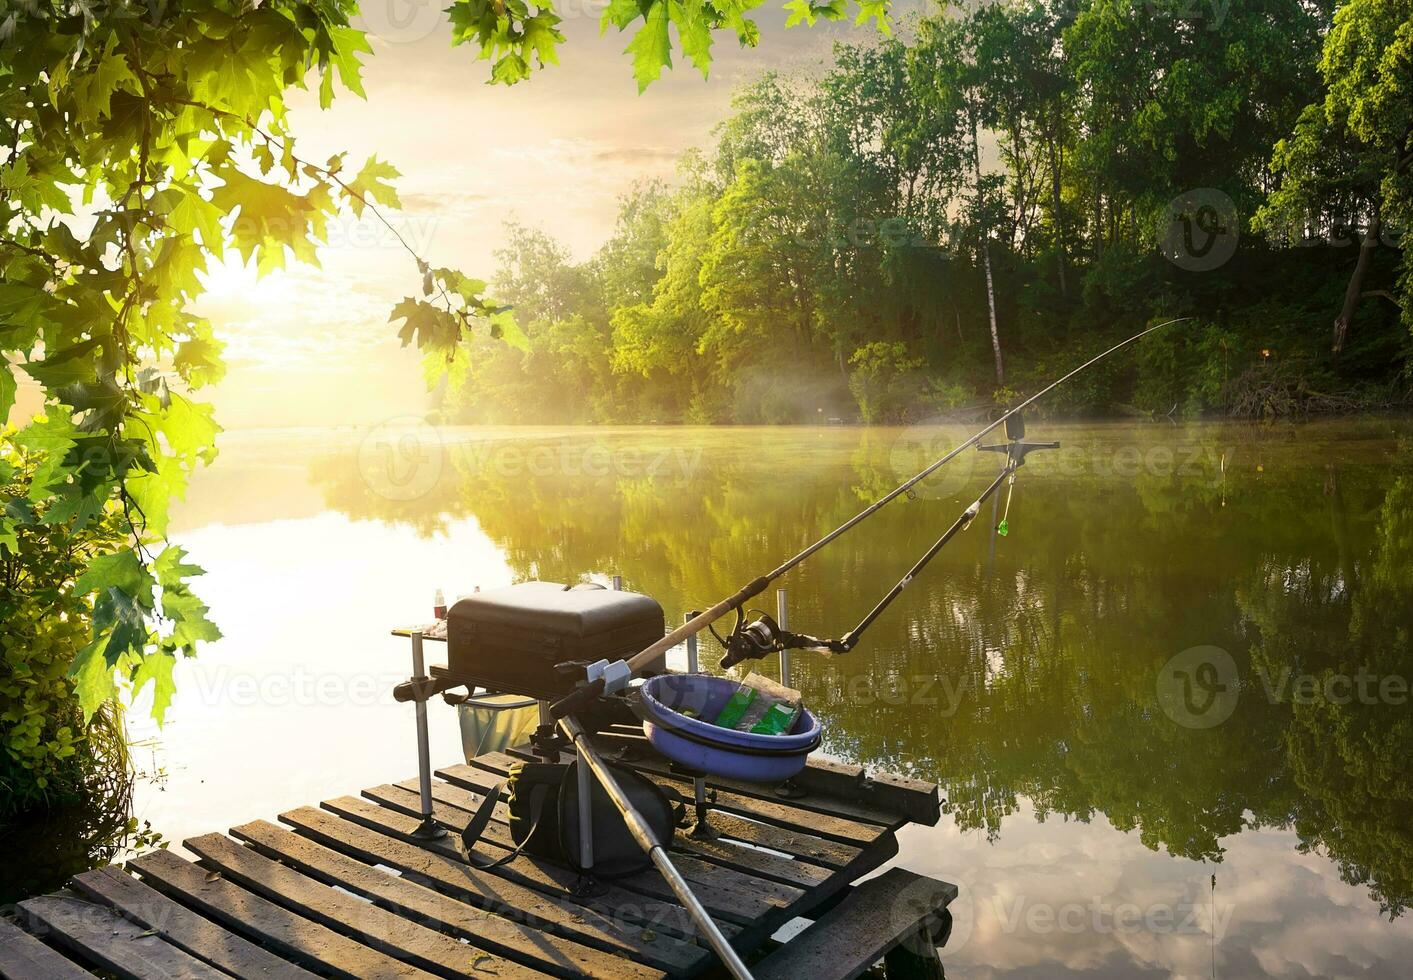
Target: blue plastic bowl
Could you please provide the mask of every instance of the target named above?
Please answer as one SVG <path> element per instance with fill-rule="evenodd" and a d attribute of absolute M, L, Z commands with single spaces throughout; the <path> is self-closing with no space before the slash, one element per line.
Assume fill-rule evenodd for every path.
<path fill-rule="evenodd" d="M 775 782 L 787 779 L 804 769 L 809 753 L 819 745 L 821 729 L 817 718 L 806 708 L 787 735 L 762 735 L 722 728 L 700 719 L 715 718 L 739 686 L 739 682 L 726 678 L 695 674 L 665 674 L 645 681 L 640 690 L 645 733 L 651 744 L 663 755 L 686 768 L 712 775 L 754 782 Z M 683 709 L 692 710 L 697 718 L 681 713 Z"/>

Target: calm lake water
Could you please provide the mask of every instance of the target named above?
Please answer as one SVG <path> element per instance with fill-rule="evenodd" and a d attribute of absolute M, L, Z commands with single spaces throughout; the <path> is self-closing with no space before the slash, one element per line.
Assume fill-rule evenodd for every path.
<path fill-rule="evenodd" d="M 989 509 L 946 549 L 847 658 L 796 657 L 794 679 L 825 724 L 830 755 L 939 781 L 945 810 L 938 827 L 905 829 L 897 863 L 960 884 L 955 933 L 943 956 L 950 977 L 1408 976 L 1413 930 L 1403 908 L 1413 894 L 1413 715 L 1406 688 L 1413 669 L 1413 482 L 1406 422 L 1372 421 L 1268 427 L 1154 424 L 1052 425 L 1031 421 L 1031 437 L 1061 439 L 1062 450 L 1032 456 L 1016 484 L 1003 537 Z M 390 686 L 409 672 L 408 648 L 388 628 L 427 617 L 435 587 L 454 595 L 534 577 L 564 582 L 622 574 L 626 587 L 656 596 L 672 619 L 718 599 L 843 520 L 964 434 L 962 429 L 436 429 L 418 424 L 369 430 L 231 433 L 175 519 L 175 536 L 209 572 L 200 586 L 226 636 L 180 670 L 180 692 L 162 731 L 140 725 L 138 814 L 174 841 L 415 772 L 412 710 L 391 700 Z M 837 636 L 854 624 L 997 470 L 998 456 L 968 452 L 909 500 L 899 501 L 787 577 L 793 629 Z M 460 755 L 455 713 L 434 703 L 432 745 L 438 765 Z"/>

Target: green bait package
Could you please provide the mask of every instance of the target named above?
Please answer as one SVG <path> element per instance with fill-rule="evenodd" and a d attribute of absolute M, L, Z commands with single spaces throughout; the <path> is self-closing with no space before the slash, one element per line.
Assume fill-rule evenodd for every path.
<path fill-rule="evenodd" d="M 756 734 L 787 734 L 800 716 L 802 709 L 802 698 L 799 691 L 785 687 L 753 671 L 745 679 L 720 712 L 714 723 L 720 727 Z"/>

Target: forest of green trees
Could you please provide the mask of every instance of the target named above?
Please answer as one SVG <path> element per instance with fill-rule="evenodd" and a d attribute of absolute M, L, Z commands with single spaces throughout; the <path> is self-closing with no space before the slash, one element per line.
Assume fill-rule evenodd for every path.
<path fill-rule="evenodd" d="M 1266 415 L 1355 410 L 1406 401 L 1413 283 L 1399 236 L 1413 211 L 1413 93 L 1409 2 L 1254 0 L 1222 7 L 1153 0 L 1027 0 L 913 21 L 902 38 L 838 46 L 825 70 L 797 77 L 768 73 L 739 90 L 711 145 L 685 155 L 676 180 L 626 187 L 614 235 L 582 263 L 546 232 L 512 223 L 493 288 L 530 337 L 527 350 L 469 337 L 440 398 L 445 419 L 463 422 L 899 422 L 989 406 L 1031 389 L 1104 345 L 1163 318 L 1191 317 L 1123 359 L 1076 380 L 1053 405 L 1059 412 Z"/>

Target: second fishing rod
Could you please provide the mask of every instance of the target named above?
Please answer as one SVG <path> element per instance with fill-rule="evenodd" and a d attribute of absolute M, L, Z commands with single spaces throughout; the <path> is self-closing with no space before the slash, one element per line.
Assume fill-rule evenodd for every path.
<path fill-rule="evenodd" d="M 550 706 L 554 718 L 561 718 L 593 702 L 595 698 L 624 688 L 629 680 L 671 648 L 710 628 L 718 619 L 735 610 L 738 620 L 728 641 L 724 668 L 749 656 L 762 656 L 788 642 L 797 648 L 811 648 L 843 653 L 857 642 L 860 633 L 903 591 L 911 580 L 955 534 L 970 523 L 981 505 L 1021 466 L 1028 451 L 1053 445 L 1019 443 L 1024 433 L 1022 418 L 1024 410 L 1065 382 L 1123 348 L 1156 331 L 1189 318 L 1183 317 L 1153 325 L 1102 351 L 1004 413 L 913 476 L 810 545 L 683 624 L 626 661 L 590 665 L 582 686 Z M 988 434 L 1005 424 L 1012 438 L 1008 447 L 982 447 L 1008 451 L 1007 462 L 1001 473 L 869 614 L 864 620 L 841 640 L 824 641 L 798 634 L 765 636 L 772 628 L 763 620 L 746 625 L 742 611 L 750 600 L 765 591 L 773 582 L 904 494 L 969 448 L 979 445 Z M 1031 446 L 1013 457 L 1008 450 L 1019 444 Z M 747 632 L 755 627 L 755 639 Z"/>

